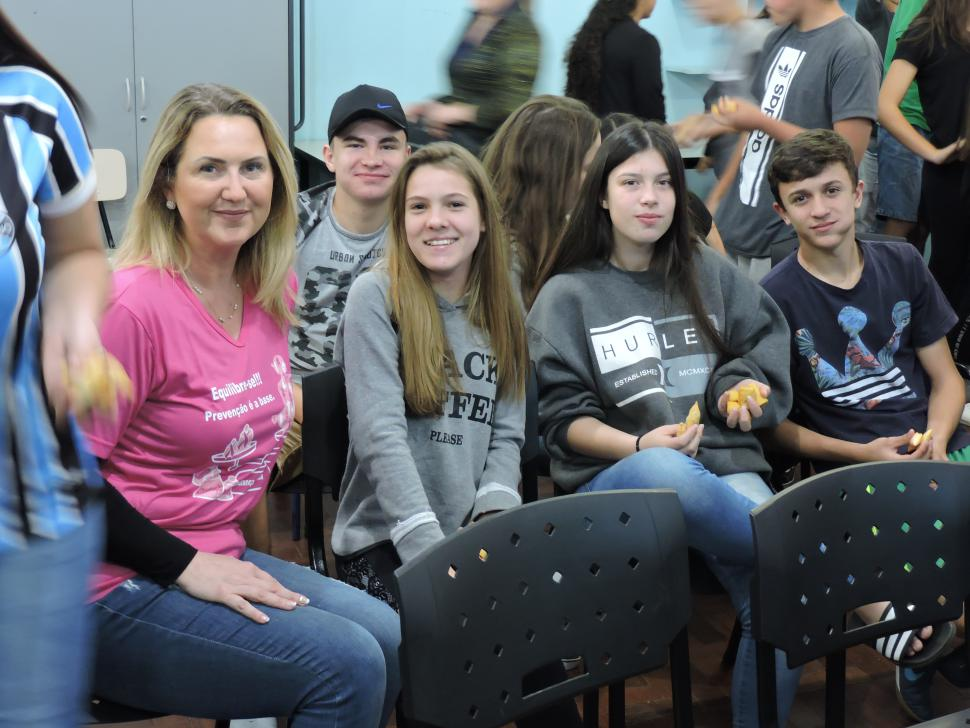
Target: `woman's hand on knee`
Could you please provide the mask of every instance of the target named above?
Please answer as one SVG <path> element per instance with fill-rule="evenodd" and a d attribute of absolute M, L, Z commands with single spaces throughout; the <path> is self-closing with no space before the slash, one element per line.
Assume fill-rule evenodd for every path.
<path fill-rule="evenodd" d="M 199 551 L 176 581 L 177 586 L 190 595 L 201 600 L 222 604 L 258 623 L 269 622 L 269 617 L 254 607 L 253 602 L 279 609 L 290 610 L 310 603 L 306 597 L 283 587 L 274 577 L 251 563 L 233 557 Z"/>

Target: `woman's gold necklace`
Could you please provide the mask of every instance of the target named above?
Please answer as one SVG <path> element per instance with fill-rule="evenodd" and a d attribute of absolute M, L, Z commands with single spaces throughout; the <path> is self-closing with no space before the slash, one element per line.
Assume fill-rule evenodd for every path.
<path fill-rule="evenodd" d="M 213 313 L 220 324 L 223 325 L 232 320 L 239 307 L 239 303 L 232 303 L 232 311 L 226 316 L 220 316 L 213 311 Z M 204 293 L 203 289 L 199 286 L 190 278 L 187 273 L 183 272 L 183 277 L 195 293 L 205 302 Z M 235 281 L 235 289 L 240 289 L 239 283 Z"/>

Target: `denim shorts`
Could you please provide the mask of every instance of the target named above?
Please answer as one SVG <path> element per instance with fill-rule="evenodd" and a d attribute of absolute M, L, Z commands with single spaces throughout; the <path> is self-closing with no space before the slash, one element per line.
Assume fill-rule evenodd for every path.
<path fill-rule="evenodd" d="M 878 176 L 879 184 L 877 202 L 877 212 L 878 216 L 916 223 L 921 194 L 922 158 L 912 152 L 882 127 L 878 128 Z M 928 138 L 928 132 L 914 126 L 921 135 Z"/>

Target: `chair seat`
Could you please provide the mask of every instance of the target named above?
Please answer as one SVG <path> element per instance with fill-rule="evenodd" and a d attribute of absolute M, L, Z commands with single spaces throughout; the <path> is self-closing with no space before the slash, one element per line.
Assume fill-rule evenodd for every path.
<path fill-rule="evenodd" d="M 102 725 L 133 722 L 146 721 L 164 717 L 168 714 L 134 708 L 107 700 L 93 695 L 88 704 L 89 719 L 86 725 Z M 214 721 L 214 728 L 229 728 L 231 721 L 224 719 Z"/>
<path fill-rule="evenodd" d="M 913 728 L 966 728 L 970 723 L 970 708 L 962 711 L 944 716 L 914 725 Z"/>
<path fill-rule="evenodd" d="M 123 705 L 98 697 L 92 697 L 89 702 L 90 724 L 106 724 L 130 722 L 144 721 L 164 716 L 165 714 L 152 711 L 147 711 Z"/>

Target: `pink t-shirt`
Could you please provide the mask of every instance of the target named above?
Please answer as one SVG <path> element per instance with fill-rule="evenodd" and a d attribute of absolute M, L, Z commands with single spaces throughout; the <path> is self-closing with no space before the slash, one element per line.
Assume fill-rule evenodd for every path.
<path fill-rule="evenodd" d="M 181 276 L 153 268 L 135 267 L 114 273 L 114 293 L 101 327 L 104 347 L 119 359 L 133 381 L 133 401 L 121 403 L 117 420 L 92 422 L 86 430 L 93 453 L 104 461 L 102 474 L 142 514 L 199 550 L 237 556 L 246 548 L 239 524 L 260 499 L 294 413 L 285 329 L 248 298 L 243 302 L 240 338 L 234 340 L 209 313 Z M 93 600 L 99 599 L 135 573 L 111 564 L 101 564 L 93 577 Z"/>

